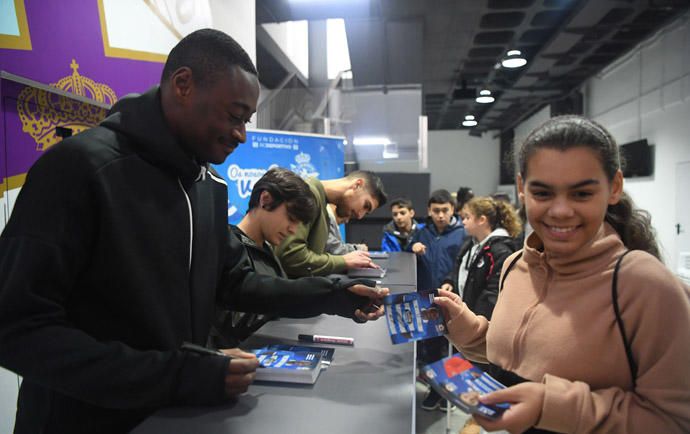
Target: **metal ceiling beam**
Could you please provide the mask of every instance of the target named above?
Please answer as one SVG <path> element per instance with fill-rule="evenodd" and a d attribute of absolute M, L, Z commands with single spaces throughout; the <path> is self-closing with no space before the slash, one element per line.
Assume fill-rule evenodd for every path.
<path fill-rule="evenodd" d="M 256 25 L 256 33 L 257 43 L 261 44 L 264 49 L 286 70 L 288 74 L 294 74 L 295 78 L 306 88 L 309 88 L 309 84 L 307 79 L 287 56 L 268 33 L 261 25 Z"/>
<path fill-rule="evenodd" d="M 570 23 L 583 9 L 588 4 L 588 0 L 579 0 L 573 4 L 571 8 L 558 26 L 552 30 L 551 36 L 533 51 L 529 53 L 532 59 L 528 59 L 528 65 L 520 70 L 515 71 L 516 75 L 513 80 L 513 83 L 517 83 L 526 73 L 531 72 L 535 69 L 535 60 L 538 60 L 545 51 L 549 47 L 558 39 L 560 34 L 565 30 Z M 490 72 L 487 83 L 490 87 L 492 81 L 495 79 L 497 72 L 496 68 Z M 495 107 L 491 106 L 484 112 L 482 116 L 477 118 L 480 125 L 483 117 L 491 114 Z M 527 28 L 524 22 L 522 28 L 517 31 L 515 35 L 520 35 Z M 504 92 L 503 96 L 499 96 L 493 104 L 499 103 L 502 97 L 506 97 Z M 519 42 L 513 41 L 513 47 L 517 47 Z M 508 128 L 504 126 L 501 130 L 505 131 Z"/>

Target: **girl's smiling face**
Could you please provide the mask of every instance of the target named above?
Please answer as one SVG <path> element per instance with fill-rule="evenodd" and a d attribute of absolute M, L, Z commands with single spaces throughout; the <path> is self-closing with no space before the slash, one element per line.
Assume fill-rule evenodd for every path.
<path fill-rule="evenodd" d="M 541 148 L 534 153 L 527 162 L 525 179 L 518 175 L 518 187 L 520 199 L 526 206 L 527 218 L 530 224 L 544 244 L 544 251 L 554 256 L 565 256 L 573 254 L 592 240 L 603 223 L 608 205 L 617 204 L 622 192 L 623 181 L 622 172 L 617 171 L 612 181 L 608 180 L 601 162 L 594 151 L 585 146 L 576 146 L 563 151 L 549 148 Z"/>

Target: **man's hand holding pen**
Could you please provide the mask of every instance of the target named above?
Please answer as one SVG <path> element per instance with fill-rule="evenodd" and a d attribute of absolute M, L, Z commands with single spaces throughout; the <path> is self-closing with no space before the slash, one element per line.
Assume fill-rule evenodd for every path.
<path fill-rule="evenodd" d="M 219 350 L 231 359 L 228 362 L 228 367 L 225 378 L 225 393 L 230 397 L 239 395 L 246 392 L 250 384 L 254 381 L 256 369 L 258 368 L 259 364 L 258 360 L 253 353 L 244 352 L 238 348 Z"/>
<path fill-rule="evenodd" d="M 380 268 L 371 258 L 368 252 L 360 250 L 355 250 L 343 256 L 347 269 L 356 268 Z"/>
<path fill-rule="evenodd" d="M 259 364 L 255 354 L 243 351 L 238 348 L 224 349 L 212 349 L 189 342 L 185 342 L 181 345 L 180 350 L 201 356 L 223 356 L 227 358 L 228 366 L 225 377 L 225 392 L 228 397 L 236 396 L 246 392 L 250 384 L 254 381 L 256 369 L 258 368 Z"/>
<path fill-rule="evenodd" d="M 348 290 L 360 296 L 368 297 L 370 300 L 369 304 L 355 311 L 355 316 L 362 322 L 375 320 L 384 315 L 384 309 L 382 305 L 382 298 L 389 294 L 389 289 L 376 286 L 372 287 L 361 284 L 357 284 L 349 287 Z"/>

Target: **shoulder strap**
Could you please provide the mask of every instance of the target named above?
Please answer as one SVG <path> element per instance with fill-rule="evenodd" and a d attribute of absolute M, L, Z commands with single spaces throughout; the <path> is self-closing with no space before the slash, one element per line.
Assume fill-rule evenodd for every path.
<path fill-rule="evenodd" d="M 516 263 L 522 256 L 524 251 L 520 250 L 518 255 L 514 257 L 512 261 L 511 261 L 506 269 L 506 270 L 501 279 L 501 281 L 499 287 L 499 292 L 501 291 L 504 285 L 505 279 Z"/>
<path fill-rule="evenodd" d="M 632 379 L 633 389 L 636 389 L 636 381 L 638 368 L 633 356 L 631 347 L 626 334 L 624 324 L 621 315 L 618 300 L 617 281 L 620 265 L 623 259 L 630 251 L 630 249 L 621 255 L 618 259 L 615 266 L 612 283 L 612 296 L 613 306 L 617 324 L 624 344 L 626 355 L 631 373 Z"/>

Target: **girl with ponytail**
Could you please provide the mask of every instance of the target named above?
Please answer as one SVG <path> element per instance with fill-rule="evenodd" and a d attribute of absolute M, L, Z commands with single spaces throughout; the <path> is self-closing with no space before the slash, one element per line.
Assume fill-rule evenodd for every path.
<path fill-rule="evenodd" d="M 449 339 L 467 358 L 492 365 L 490 371 L 509 387 L 481 397 L 483 403 L 509 402 L 511 406 L 498 420 L 478 420 L 487 431 L 595 433 L 690 433 L 690 290 L 662 264 L 647 212 L 636 209 L 624 191 L 621 161 L 615 141 L 601 125 L 579 116 L 563 116 L 550 119 L 528 135 L 518 154 L 518 192 L 533 232 L 525 241 L 523 249 L 506 260 L 499 285 L 499 295 L 491 320 L 476 314 L 455 293 L 441 290 L 436 302 L 444 309 Z"/>
<path fill-rule="evenodd" d="M 466 234 L 472 238 L 471 242 L 465 242 L 454 263 L 453 271 L 444 279 L 441 288 L 458 294 L 469 308 L 476 314 L 490 319 L 496 302 L 500 272 L 504 262 L 515 250 L 515 239 L 521 232 L 522 226 L 515 210 L 509 203 L 495 200 L 490 197 L 475 197 L 465 204 L 460 212 Z"/>

